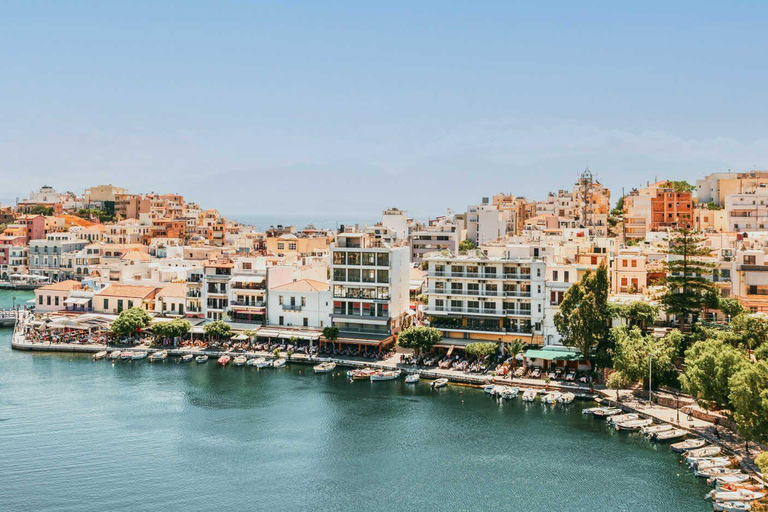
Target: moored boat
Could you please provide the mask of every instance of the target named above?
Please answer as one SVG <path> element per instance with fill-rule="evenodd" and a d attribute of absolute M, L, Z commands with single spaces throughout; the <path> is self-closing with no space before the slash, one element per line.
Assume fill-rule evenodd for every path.
<path fill-rule="evenodd" d="M 242 366 L 246 364 L 247 360 L 246 356 L 242 355 L 235 357 L 233 361 L 233 364 L 237 366 Z"/>
<path fill-rule="evenodd" d="M 133 352 L 129 351 L 123 351 L 121 354 L 120 359 L 123 360 L 131 360 L 133 357 Z"/>
<path fill-rule="evenodd" d="M 693 459 L 709 457 L 719 455 L 722 451 L 721 447 L 717 446 L 707 446 L 696 449 L 690 450 L 683 456 L 687 459 Z"/>
<path fill-rule="evenodd" d="M 146 358 L 149 354 L 145 351 L 134 351 L 132 355 L 132 359 L 134 360 L 138 360 Z"/>
<path fill-rule="evenodd" d="M 405 383 L 410 384 L 414 384 L 418 383 L 420 379 L 420 375 L 417 373 L 416 373 L 408 375 L 405 379 Z"/>
<path fill-rule="evenodd" d="M 218 358 L 217 363 L 223 366 L 226 366 L 230 361 L 230 356 L 225 354 Z"/>
<path fill-rule="evenodd" d="M 205 363 L 206 363 L 209 357 L 208 355 L 202 354 L 204 355 L 200 355 L 195 358 L 196 362 L 200 364 Z"/>
<path fill-rule="evenodd" d="M 336 362 L 323 362 L 314 366 L 313 369 L 314 373 L 328 373 L 333 371 L 336 367 Z"/>
<path fill-rule="evenodd" d="M 515 387 L 506 387 L 504 391 L 500 394 L 503 399 L 513 399 L 517 397 L 519 393 L 519 388 Z"/>
<path fill-rule="evenodd" d="M 163 350 L 159 350 L 161 351 L 154 352 L 150 355 L 149 356 L 149 360 L 150 362 L 161 361 L 165 360 L 168 356 L 168 355 L 167 351 Z"/>
<path fill-rule="evenodd" d="M 693 469 L 701 470 L 718 467 L 726 468 L 731 466 L 732 462 L 728 457 L 711 457 L 713 458 L 702 459 L 689 462 L 689 464 Z"/>
<path fill-rule="evenodd" d="M 714 504 L 714 510 L 718 511 L 731 512 L 737 512 L 750 511 L 752 508 L 750 503 L 743 501 L 716 501 Z"/>
<path fill-rule="evenodd" d="M 575 394 L 571 392 L 567 392 L 562 394 L 558 400 L 559 403 L 564 404 L 568 404 L 572 403 L 575 399 Z"/>
<path fill-rule="evenodd" d="M 93 360 L 99 360 L 104 359 L 107 355 L 107 351 L 105 350 L 103 350 L 96 353 L 92 356 L 93 358 Z"/>
<path fill-rule="evenodd" d="M 272 367 L 275 368 L 281 368 L 285 366 L 286 364 L 286 359 L 282 358 L 278 358 L 272 362 Z"/>
<path fill-rule="evenodd" d="M 531 402 L 535 401 L 538 391 L 534 389 L 528 389 L 526 390 L 525 390 L 522 396 L 522 400 L 526 402 Z"/>
<path fill-rule="evenodd" d="M 121 351 L 117 350 L 116 350 L 109 353 L 109 359 L 114 360 L 119 359 L 121 355 Z"/>
<path fill-rule="evenodd" d="M 684 438 L 688 433 L 687 431 L 680 429 L 673 429 L 654 434 L 651 438 L 656 441 L 662 442 L 667 441 Z"/>
<path fill-rule="evenodd" d="M 484 392 L 489 394 L 493 394 L 493 392 L 496 387 L 496 385 L 494 384 L 488 384 L 483 387 Z"/>
<path fill-rule="evenodd" d="M 659 425 L 652 425 L 641 429 L 641 433 L 648 436 L 652 436 L 658 433 L 675 429 L 672 425 L 666 424 L 661 424 Z"/>
<path fill-rule="evenodd" d="M 713 490 L 705 497 L 718 501 L 754 501 L 765 497 L 766 493 L 762 491 L 754 491 L 746 489 L 740 489 L 736 491 L 721 491 Z"/>
<path fill-rule="evenodd" d="M 391 371 L 387 370 L 388 371 L 382 371 L 371 375 L 370 378 L 371 381 L 385 381 L 394 380 L 398 378 L 401 374 L 400 370 L 395 370 Z"/>
<path fill-rule="evenodd" d="M 434 381 L 430 385 L 432 389 L 437 389 L 442 388 L 447 386 L 448 382 L 449 382 L 447 378 L 441 378 Z"/>
<path fill-rule="evenodd" d="M 698 438 L 693 438 L 695 439 L 690 439 L 670 445 L 670 449 L 677 452 L 684 452 L 689 450 L 698 448 L 702 447 L 706 445 L 706 440 Z"/>
<path fill-rule="evenodd" d="M 707 477 L 707 483 L 710 485 L 731 484 L 741 484 L 750 480 L 751 476 L 736 468 L 711 468 L 708 470 L 702 470 L 702 472 L 706 472 L 710 474 Z M 723 471 L 728 473 L 714 473 L 718 471 Z M 698 474 L 695 476 L 704 476 Z"/>
<path fill-rule="evenodd" d="M 271 366 L 271 362 L 265 358 L 264 357 L 260 357 L 255 359 L 253 365 L 260 369 L 265 368 Z"/>
<path fill-rule="evenodd" d="M 607 417 L 619 414 L 621 414 L 623 410 L 616 408 L 603 407 L 593 410 L 592 415 L 598 417 Z"/>
<path fill-rule="evenodd" d="M 646 419 L 637 419 L 616 423 L 615 426 L 616 430 L 622 431 L 639 431 L 640 429 L 653 423 L 652 420 Z"/>
<path fill-rule="evenodd" d="M 555 404 L 561 395 L 561 394 L 562 393 L 554 391 L 556 392 L 551 392 L 546 394 L 541 397 L 541 403 L 546 404 Z"/>
<path fill-rule="evenodd" d="M 369 380 L 372 374 L 376 373 L 378 371 L 368 368 L 363 369 L 359 369 L 351 370 L 347 372 L 348 377 L 354 380 Z"/>
<path fill-rule="evenodd" d="M 186 363 L 190 362 L 194 359 L 194 355 L 192 354 L 186 354 L 182 356 L 181 357 L 179 360 L 181 363 Z"/>
<path fill-rule="evenodd" d="M 606 421 L 613 424 L 640 419 L 639 414 L 633 413 L 623 414 L 615 415 L 607 417 Z"/>

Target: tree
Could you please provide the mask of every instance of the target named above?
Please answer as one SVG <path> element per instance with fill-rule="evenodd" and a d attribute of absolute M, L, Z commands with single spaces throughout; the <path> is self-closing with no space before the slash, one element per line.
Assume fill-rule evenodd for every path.
<path fill-rule="evenodd" d="M 477 246 L 473 241 L 466 239 L 460 242 L 458 248 L 459 252 L 467 252 L 467 251 L 475 249 Z"/>
<path fill-rule="evenodd" d="M 623 319 L 626 323 L 628 327 L 638 326 L 644 330 L 648 324 L 653 322 L 658 315 L 659 307 L 653 304 L 641 301 L 636 301 L 626 305 L 612 305 L 610 309 L 610 316 Z"/>
<path fill-rule="evenodd" d="M 585 357 L 589 357 L 591 353 L 608 335 L 609 310 L 607 301 L 608 293 L 608 279 L 606 266 L 602 263 L 595 272 L 587 271 L 579 283 L 572 285 L 565 294 L 559 309 L 554 318 L 555 326 L 563 338 L 563 344 L 578 348 Z"/>
<path fill-rule="evenodd" d="M 768 452 L 763 452 L 755 457 L 754 462 L 759 468 L 764 478 L 768 476 Z"/>
<path fill-rule="evenodd" d="M 722 340 L 714 338 L 696 342 L 686 351 L 685 358 L 686 368 L 680 379 L 683 389 L 694 397 L 698 403 L 707 409 L 727 409 L 731 406 L 729 400 L 730 388 L 729 382 L 731 377 L 741 369 L 747 362 L 745 354 Z"/>
<path fill-rule="evenodd" d="M 731 319 L 732 319 L 746 312 L 746 308 L 736 299 L 728 298 L 720 298 L 718 308 L 720 311 Z"/>
<path fill-rule="evenodd" d="M 412 348 L 417 355 L 422 351 L 428 351 L 437 343 L 442 339 L 442 334 L 438 329 L 426 326 L 414 326 L 400 332 L 398 339 L 398 345 L 404 348 Z"/>
<path fill-rule="evenodd" d="M 677 193 L 683 193 L 692 192 L 695 190 L 695 186 L 692 185 L 686 181 L 670 181 L 672 180 L 666 182 L 666 186 L 671 188 Z"/>
<path fill-rule="evenodd" d="M 48 207 L 41 205 L 35 205 L 29 212 L 34 215 L 39 215 L 50 216 L 54 215 L 54 207 Z"/>
<path fill-rule="evenodd" d="M 768 362 L 764 361 L 745 365 L 731 377 L 730 382 L 731 391 L 729 397 L 734 420 L 737 426 L 737 430 L 747 443 L 747 451 L 749 441 L 761 443 L 768 442 Z"/>
<path fill-rule="evenodd" d="M 203 328 L 207 337 L 217 340 L 229 339 L 232 334 L 230 326 L 222 321 L 215 321 L 205 325 Z"/>
<path fill-rule="evenodd" d="M 131 335 L 140 331 L 140 330 L 149 326 L 152 317 L 144 310 L 140 308 L 132 308 L 121 311 L 117 319 L 111 324 L 111 331 L 116 334 L 121 335 Z"/>
<path fill-rule="evenodd" d="M 764 343 L 754 351 L 754 355 L 757 360 L 759 360 L 768 361 L 768 343 Z"/>
<path fill-rule="evenodd" d="M 322 332 L 325 339 L 332 344 L 335 349 L 334 342 L 338 339 L 339 333 L 339 329 L 335 326 L 328 326 L 323 328 Z"/>
<path fill-rule="evenodd" d="M 465 348 L 466 353 L 474 356 L 479 359 L 483 359 L 491 355 L 495 354 L 497 347 L 497 343 L 489 342 L 482 343 L 478 342 L 468 344 Z"/>
<path fill-rule="evenodd" d="M 705 302 L 705 294 L 709 291 L 714 289 L 714 284 L 704 276 L 710 274 L 713 264 L 701 258 L 710 256 L 711 251 L 702 245 L 703 239 L 698 232 L 685 228 L 679 228 L 673 232 L 667 252 L 668 256 L 666 264 L 666 291 L 661 301 L 668 313 L 679 317 L 683 326 L 693 316 L 700 312 Z"/>
<path fill-rule="evenodd" d="M 741 314 L 732 320 L 731 327 L 739 344 L 750 349 L 756 349 L 768 339 L 768 322 L 762 317 L 752 314 Z"/>
<path fill-rule="evenodd" d="M 629 386 L 631 383 L 624 373 L 620 371 L 613 371 L 608 377 L 606 384 L 608 388 L 616 390 L 616 402 L 621 402 L 620 397 L 619 390 L 623 389 Z"/>
<path fill-rule="evenodd" d="M 511 357 L 514 362 L 515 366 L 517 365 L 517 357 L 516 359 L 517 354 L 521 353 L 524 347 L 524 344 L 521 339 L 514 339 L 514 340 L 505 344 L 505 348 L 507 353 L 509 357 Z"/>
<path fill-rule="evenodd" d="M 630 382 L 642 381 L 644 387 L 648 387 L 648 373 L 651 368 L 652 384 L 674 383 L 675 377 L 672 362 L 677 350 L 676 337 L 667 335 L 663 338 L 658 338 L 651 336 L 645 336 L 637 326 L 630 329 L 623 326 L 612 329 L 615 341 L 614 369 L 623 373 Z"/>
<path fill-rule="evenodd" d="M 616 217 L 623 216 L 624 212 L 625 195 L 618 198 L 618 199 L 614 208 L 611 210 L 610 215 Z"/>

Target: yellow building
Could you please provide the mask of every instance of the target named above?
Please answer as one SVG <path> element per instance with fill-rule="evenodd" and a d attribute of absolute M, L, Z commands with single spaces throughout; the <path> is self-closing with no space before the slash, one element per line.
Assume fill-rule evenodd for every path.
<path fill-rule="evenodd" d="M 267 237 L 265 240 L 265 247 L 268 252 L 280 256 L 305 256 L 327 254 L 329 250 L 331 238 L 323 236 L 299 236 L 292 234 L 285 234 L 275 237 Z"/>

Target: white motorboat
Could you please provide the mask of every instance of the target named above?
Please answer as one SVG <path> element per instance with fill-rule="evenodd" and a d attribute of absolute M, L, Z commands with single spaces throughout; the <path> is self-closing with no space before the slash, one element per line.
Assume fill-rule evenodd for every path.
<path fill-rule="evenodd" d="M 234 358 L 233 363 L 236 366 L 242 366 L 246 364 L 247 363 L 247 359 L 245 355 L 241 355 Z"/>
<path fill-rule="evenodd" d="M 147 358 L 148 354 L 146 351 L 134 351 L 132 355 L 132 359 L 134 360 L 138 360 L 142 359 Z"/>
<path fill-rule="evenodd" d="M 639 414 L 633 413 L 627 414 L 621 414 L 607 417 L 606 421 L 613 424 L 640 419 Z"/>
<path fill-rule="evenodd" d="M 729 474 L 719 475 L 710 477 L 706 480 L 709 485 L 715 485 L 719 486 L 724 485 L 734 485 L 743 484 L 750 480 L 751 476 L 742 472 L 738 469 L 726 468 L 712 468 L 712 470 L 717 469 L 721 469 L 730 471 L 734 471 Z"/>
<path fill-rule="evenodd" d="M 733 512 L 737 512 L 750 511 L 752 508 L 750 503 L 745 501 L 716 501 L 714 504 L 714 510 L 718 511 Z"/>
<path fill-rule="evenodd" d="M 766 493 L 762 491 L 755 491 L 747 489 L 739 489 L 735 491 L 721 491 L 713 490 L 705 497 L 718 501 L 754 501 L 765 497 Z"/>
<path fill-rule="evenodd" d="M 192 354 L 186 354 L 182 356 L 179 361 L 182 363 L 186 363 L 190 362 L 194 359 L 194 355 Z"/>
<path fill-rule="evenodd" d="M 735 468 L 723 467 L 710 467 L 695 470 L 695 476 L 700 477 L 707 478 L 713 481 L 718 478 L 736 475 L 743 474 L 740 469 Z"/>
<path fill-rule="evenodd" d="M 493 394 L 494 390 L 496 387 L 496 385 L 494 384 L 487 384 L 487 385 L 483 387 L 484 392 L 489 394 Z"/>
<path fill-rule="evenodd" d="M 286 364 L 286 359 L 282 358 L 277 358 L 279 359 L 274 360 L 271 365 L 274 368 L 281 368 L 285 366 Z"/>
<path fill-rule="evenodd" d="M 131 351 L 123 351 L 121 354 L 120 359 L 123 360 L 131 360 L 133 357 L 133 352 Z"/>
<path fill-rule="evenodd" d="M 622 410 L 617 408 L 602 407 L 597 409 L 592 412 L 593 416 L 600 417 L 607 417 L 620 414 L 622 413 Z"/>
<path fill-rule="evenodd" d="M 267 359 L 263 357 L 259 357 L 254 360 L 253 366 L 255 366 L 260 369 L 265 368 L 271 366 L 271 362 L 267 360 Z"/>
<path fill-rule="evenodd" d="M 663 431 L 655 434 L 651 437 L 653 440 L 661 442 L 684 438 L 688 433 L 687 431 L 680 429 L 673 429 L 671 430 Z"/>
<path fill-rule="evenodd" d="M 107 355 L 107 351 L 105 350 L 95 353 L 92 357 L 93 357 L 93 360 L 99 360 L 104 359 Z"/>
<path fill-rule="evenodd" d="M 315 373 L 329 373 L 336 369 L 336 364 L 332 361 L 322 363 L 318 364 L 312 367 Z"/>
<path fill-rule="evenodd" d="M 697 459 L 716 456 L 720 454 L 722 451 L 721 447 L 717 446 L 707 446 L 696 449 L 690 450 L 683 456 L 688 460 Z"/>
<path fill-rule="evenodd" d="M 398 370 L 388 370 L 382 371 L 371 375 L 370 380 L 373 381 L 385 381 L 394 380 L 400 377 L 402 371 Z"/>
<path fill-rule="evenodd" d="M 546 394 L 541 397 L 541 403 L 546 404 L 555 404 L 558 400 L 562 393 L 558 392 L 551 392 Z"/>
<path fill-rule="evenodd" d="M 700 439 L 690 439 L 670 445 L 670 449 L 676 452 L 684 452 L 689 450 L 698 448 L 702 447 L 706 445 L 706 440 L 698 438 Z"/>
<path fill-rule="evenodd" d="M 205 363 L 206 363 L 209 357 L 208 355 L 202 354 L 204 355 L 200 355 L 195 358 L 196 362 L 200 364 Z"/>
<path fill-rule="evenodd" d="M 525 390 L 522 396 L 522 400 L 526 402 L 531 402 L 535 401 L 538 391 L 534 389 L 528 389 L 526 390 Z"/>
<path fill-rule="evenodd" d="M 632 420 L 621 422 L 616 423 L 615 428 L 620 431 L 638 431 L 642 428 L 652 424 L 652 420 L 646 419 L 635 419 L 637 420 Z"/>
<path fill-rule="evenodd" d="M 152 353 L 149 357 L 149 362 L 161 361 L 165 360 L 168 356 L 168 355 L 167 351 L 163 350 Z"/>
<path fill-rule="evenodd" d="M 447 378 L 439 378 L 431 383 L 430 385 L 432 389 L 437 389 L 442 388 L 447 386 L 448 382 L 449 382 Z"/>
<path fill-rule="evenodd" d="M 418 373 L 414 373 L 409 375 L 405 378 L 405 383 L 410 384 L 415 384 L 419 382 L 420 380 L 420 376 Z"/>
<path fill-rule="evenodd" d="M 122 353 L 118 350 L 116 350 L 109 353 L 109 359 L 114 360 L 116 360 L 120 358 L 121 354 Z"/>
<path fill-rule="evenodd" d="M 564 404 L 568 404 L 572 403 L 575 399 L 575 394 L 571 392 L 566 392 L 561 395 L 558 401 L 560 403 Z"/>
<path fill-rule="evenodd" d="M 731 466 L 732 462 L 729 458 L 725 457 L 712 457 L 714 458 L 703 459 L 691 462 L 689 465 L 694 469 L 701 470 L 718 467 L 726 468 Z"/>
<path fill-rule="evenodd" d="M 506 387 L 504 391 L 500 394 L 503 399 L 513 399 L 517 397 L 519 393 L 519 388 L 515 387 Z"/>
<path fill-rule="evenodd" d="M 658 433 L 669 431 L 674 429 L 673 425 L 665 424 L 661 424 L 659 425 L 652 425 L 641 429 L 641 433 L 648 436 L 652 436 Z"/>

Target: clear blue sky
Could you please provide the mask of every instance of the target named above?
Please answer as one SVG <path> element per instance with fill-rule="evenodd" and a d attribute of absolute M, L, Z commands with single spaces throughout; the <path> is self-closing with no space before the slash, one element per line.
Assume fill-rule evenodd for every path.
<path fill-rule="evenodd" d="M 499 190 L 538 198 L 555 189 L 569 187 L 586 164 L 610 188 L 638 186 L 657 176 L 691 180 L 714 171 L 768 168 L 768 75 L 768 3 L 644 2 L 448 2 L 213 2 L 24 2 L 4 2 L 0 25 L 0 199 L 6 200 L 43 184 L 79 191 L 88 184 L 109 182 L 140 191 L 176 191 L 232 214 L 340 214 L 358 210 L 367 217 L 390 205 L 421 216 L 467 206 Z"/>

